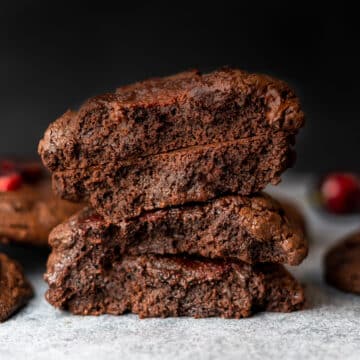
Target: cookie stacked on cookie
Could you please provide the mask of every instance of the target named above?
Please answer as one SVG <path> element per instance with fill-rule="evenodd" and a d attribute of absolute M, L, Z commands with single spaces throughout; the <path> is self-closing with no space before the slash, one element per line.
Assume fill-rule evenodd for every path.
<path fill-rule="evenodd" d="M 303 289 L 281 264 L 298 265 L 307 254 L 307 245 L 300 225 L 289 217 L 277 202 L 260 191 L 269 183 L 278 184 L 282 172 L 294 162 L 294 137 L 303 125 L 303 115 L 297 98 L 285 83 L 262 75 L 251 74 L 235 69 L 224 69 L 207 74 L 191 71 L 160 79 L 153 79 L 120 88 L 114 92 L 89 99 L 77 112 L 69 111 L 50 125 L 39 145 L 39 151 L 44 163 L 51 170 L 54 191 L 62 198 L 78 202 L 87 201 L 89 206 L 53 230 L 50 236 L 52 249 L 45 277 L 49 285 L 47 300 L 55 306 L 79 314 L 121 314 L 130 311 L 141 316 L 245 317 L 258 310 L 291 311 L 304 307 Z"/>

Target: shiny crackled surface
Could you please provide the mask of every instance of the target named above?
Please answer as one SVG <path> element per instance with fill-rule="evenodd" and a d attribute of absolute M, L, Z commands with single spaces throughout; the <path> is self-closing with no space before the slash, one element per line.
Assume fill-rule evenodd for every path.
<path fill-rule="evenodd" d="M 306 257 L 308 248 L 306 237 L 292 214 L 287 215 L 277 201 L 265 194 L 258 194 L 251 197 L 246 197 L 231 195 L 221 197 L 203 204 L 194 204 L 146 213 L 137 218 L 123 221 L 117 225 L 109 223 L 92 209 L 86 208 L 69 219 L 54 229 L 49 238 L 49 242 L 53 249 L 53 253 L 69 252 L 75 254 L 80 248 L 85 253 L 95 246 L 102 246 L 104 252 L 111 251 L 116 248 L 118 255 L 125 253 L 132 255 L 153 254 L 164 254 L 173 255 L 186 253 L 195 256 L 201 256 L 207 258 L 219 258 L 236 259 L 249 263 L 266 262 L 298 265 Z"/>

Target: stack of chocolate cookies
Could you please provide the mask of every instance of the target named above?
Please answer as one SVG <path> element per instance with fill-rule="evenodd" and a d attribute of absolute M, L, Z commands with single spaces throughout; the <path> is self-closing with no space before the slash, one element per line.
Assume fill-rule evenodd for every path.
<path fill-rule="evenodd" d="M 281 173 L 294 162 L 294 137 L 303 124 L 303 115 L 297 98 L 285 83 L 266 76 L 251 74 L 235 69 L 223 69 L 207 74 L 191 71 L 160 79 L 153 79 L 120 88 L 114 92 L 89 99 L 77 112 L 69 111 L 50 125 L 39 145 L 39 151 L 44 163 L 52 173 L 53 189 L 62 198 L 78 202 L 88 201 L 89 206 L 53 230 L 49 238 L 52 249 L 45 278 L 49 285 L 47 300 L 53 305 L 76 314 L 121 314 L 132 311 L 142 317 L 188 316 L 199 317 L 215 316 L 241 318 L 259 310 L 290 311 L 302 308 L 304 304 L 303 288 L 285 269 L 282 264 L 298 265 L 307 254 L 307 245 L 300 225 L 289 217 L 277 202 L 260 191 L 269 183 L 278 184 Z"/>

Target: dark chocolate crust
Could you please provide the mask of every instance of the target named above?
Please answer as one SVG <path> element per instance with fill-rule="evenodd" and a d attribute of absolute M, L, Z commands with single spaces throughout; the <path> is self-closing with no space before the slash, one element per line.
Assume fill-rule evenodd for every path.
<path fill-rule="evenodd" d="M 73 251 L 53 252 L 48 260 L 48 269 L 45 278 L 50 287 L 46 294 L 46 299 L 54 306 L 80 315 L 121 314 L 128 312 L 136 313 L 142 318 L 148 317 L 191 316 L 197 318 L 217 316 L 227 318 L 240 318 L 249 316 L 254 312 L 263 310 L 285 312 L 302 309 L 304 305 L 304 295 L 302 287 L 295 280 L 280 264 L 266 264 L 253 266 L 240 262 L 230 261 L 198 260 L 189 258 L 156 256 L 151 255 L 135 257 L 129 256 L 120 257 L 113 253 L 104 253 L 102 246 L 94 244 L 93 250 L 74 253 Z"/>
<path fill-rule="evenodd" d="M 288 146 L 288 139 L 278 133 L 276 137 L 256 137 L 232 142 L 189 148 L 168 153 L 144 158 L 134 163 L 112 163 L 97 167 L 57 172 L 53 174 L 53 187 L 56 193 L 65 199 L 76 201 L 88 200 L 91 205 L 95 209 L 110 222 L 117 224 L 124 219 L 135 217 L 146 211 L 184 204 L 191 202 L 202 202 L 227 193 L 235 193 L 247 195 L 261 190 L 269 183 L 277 184 L 280 180 L 280 175 L 289 165 L 293 159 L 293 155 Z"/>
<path fill-rule="evenodd" d="M 13 313 L 21 307 L 32 297 L 33 293 L 32 288 L 28 281 L 25 278 L 21 266 L 15 261 L 4 254 L 0 253 L 0 322 L 2 322 L 9 318 Z"/>
<path fill-rule="evenodd" d="M 48 236 L 51 230 L 57 225 L 72 215 L 83 207 L 81 204 L 76 204 L 59 199 L 52 193 L 51 186 L 51 182 L 49 178 L 45 178 L 40 181 L 33 184 L 24 184 L 17 191 L 0 192 L 0 243 L 7 243 L 12 242 L 42 246 L 48 245 Z"/>
<path fill-rule="evenodd" d="M 186 72 L 165 78 L 153 79 L 120 88 L 115 92 L 91 98 L 77 112 L 69 111 L 50 125 L 39 145 L 39 152 L 45 165 L 52 171 L 82 168 L 112 162 L 120 162 L 189 147 L 231 141 L 266 134 L 270 136 L 280 130 L 291 138 L 304 125 L 304 115 L 300 108 L 299 101 L 291 89 L 283 82 L 263 75 L 251 74 L 235 69 L 224 69 L 203 75 L 196 71 Z"/>
<path fill-rule="evenodd" d="M 292 219 L 293 223 L 294 223 L 302 229 L 303 234 L 307 237 L 308 233 L 308 228 L 306 219 L 303 212 L 302 211 L 299 207 L 297 203 L 289 199 L 279 198 L 281 199 L 277 198 L 277 199 L 281 205 L 287 216 Z"/>
<path fill-rule="evenodd" d="M 119 255 L 126 254 L 137 256 L 151 254 L 164 255 L 179 255 L 184 254 L 209 258 L 237 259 L 248 263 L 267 262 L 297 265 L 306 257 L 308 249 L 301 228 L 285 215 L 278 203 L 265 194 L 259 194 L 250 197 L 234 196 L 227 196 L 202 204 L 174 208 L 147 213 L 135 219 L 122 222 L 117 226 L 107 222 L 92 209 L 85 209 L 54 229 L 49 238 L 49 242 L 55 251 L 69 251 L 73 247 L 86 251 L 92 248 L 93 244 L 102 244 L 105 252 L 115 247 Z"/>
<path fill-rule="evenodd" d="M 360 294 L 360 231 L 359 231 L 348 236 L 339 242 L 328 251 L 325 257 L 325 277 L 327 282 L 331 285 L 343 291 Z"/>

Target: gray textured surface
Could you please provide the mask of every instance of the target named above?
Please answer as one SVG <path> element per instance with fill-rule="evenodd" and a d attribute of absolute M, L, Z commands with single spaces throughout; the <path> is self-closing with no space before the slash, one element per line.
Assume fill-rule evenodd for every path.
<path fill-rule="evenodd" d="M 324 250 L 340 236 L 360 226 L 360 220 L 355 218 L 349 221 L 321 217 L 309 209 L 305 201 L 305 179 L 289 179 L 270 192 L 297 199 L 305 209 L 310 225 L 311 239 L 312 245 L 310 255 L 300 267 L 290 269 L 305 285 L 309 304 L 307 310 L 289 314 L 263 313 L 248 319 L 236 320 L 209 319 L 197 320 L 187 318 L 175 319 L 155 319 L 139 320 L 135 315 L 91 317 L 77 317 L 53 309 L 43 298 L 46 287 L 42 279 L 46 254 L 19 248 L 5 249 L 11 254 L 23 262 L 36 291 L 36 296 L 31 303 L 10 320 L 0 325 L 0 359 L 60 359 L 135 359 L 243 359 L 272 359 L 276 358 L 291 359 L 360 359 L 360 297 L 341 293 L 327 286 L 322 280 L 321 263 Z"/>

